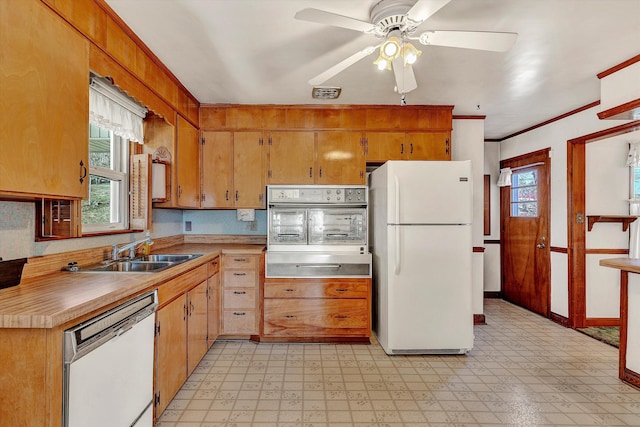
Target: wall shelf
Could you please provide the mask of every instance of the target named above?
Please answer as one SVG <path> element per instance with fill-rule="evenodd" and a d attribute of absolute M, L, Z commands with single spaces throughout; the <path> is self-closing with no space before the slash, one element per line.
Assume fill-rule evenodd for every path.
<path fill-rule="evenodd" d="M 633 222 L 638 218 L 637 216 L 621 215 L 587 215 L 588 223 L 588 231 L 592 230 L 594 224 L 598 222 L 617 223 L 621 223 L 623 232 L 628 230 L 629 224 Z"/>

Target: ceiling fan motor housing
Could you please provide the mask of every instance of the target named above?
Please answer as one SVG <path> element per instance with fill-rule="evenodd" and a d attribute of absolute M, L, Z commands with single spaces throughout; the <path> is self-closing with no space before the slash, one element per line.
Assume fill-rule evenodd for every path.
<path fill-rule="evenodd" d="M 373 6 L 370 12 L 370 22 L 376 26 L 376 35 L 383 37 L 387 35 L 390 31 L 396 30 L 409 31 L 415 29 L 407 20 L 406 14 L 411 8 L 415 4 L 415 0 L 382 0 Z"/>

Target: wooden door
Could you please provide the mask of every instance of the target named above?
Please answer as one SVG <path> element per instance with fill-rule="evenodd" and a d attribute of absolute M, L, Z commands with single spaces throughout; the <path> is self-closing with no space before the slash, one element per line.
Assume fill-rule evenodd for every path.
<path fill-rule="evenodd" d="M 155 394 L 159 396 L 155 409 L 156 418 L 160 416 L 187 378 L 187 372 L 186 368 L 187 358 L 186 340 L 187 334 L 186 311 L 186 295 L 183 295 L 156 312 L 157 329 L 159 328 L 156 339 Z"/>
<path fill-rule="evenodd" d="M 405 136 L 405 132 L 369 132 L 365 134 L 366 146 L 366 163 L 383 163 L 388 160 L 401 160 L 405 157 L 402 154 L 404 148 Z"/>
<path fill-rule="evenodd" d="M 318 171 L 316 181 L 319 184 L 366 184 L 365 170 L 366 168 L 362 135 L 360 132 L 324 131 L 317 134 L 317 157 Z"/>
<path fill-rule="evenodd" d="M 268 146 L 269 172 L 268 180 L 269 184 L 314 184 L 315 150 L 315 133 L 307 131 L 294 131 L 292 132 L 271 132 L 268 139 Z"/>
<path fill-rule="evenodd" d="M 406 142 L 403 151 L 403 155 L 405 159 L 414 160 L 451 160 L 450 136 L 450 132 L 426 132 L 422 133 L 407 133 Z"/>
<path fill-rule="evenodd" d="M 208 325 L 207 330 L 208 346 L 210 347 L 220 334 L 221 297 L 220 296 L 221 292 L 220 281 L 220 273 L 216 273 L 208 278 L 208 291 L 207 295 L 208 299 Z"/>
<path fill-rule="evenodd" d="M 264 149 L 262 132 L 256 131 L 250 132 L 235 132 L 233 136 L 233 166 L 234 188 L 233 199 L 236 208 L 248 208 L 263 209 L 266 207 L 265 196 Z"/>
<path fill-rule="evenodd" d="M 177 204 L 181 207 L 191 207 L 195 208 L 199 207 L 200 194 L 199 185 L 200 180 L 198 130 L 178 114 L 177 125 L 177 159 L 175 160 L 177 171 Z"/>
<path fill-rule="evenodd" d="M 209 131 L 203 133 L 204 143 L 202 147 L 202 199 L 201 203 L 203 208 L 229 208 L 233 207 L 233 141 L 231 132 L 221 132 Z"/>
<path fill-rule="evenodd" d="M 86 198 L 88 189 L 88 148 L 89 42 L 41 1 L 1 1 L 0 7 L 0 129 L 4 147 L 0 156 L 0 193 L 26 194 Z"/>
<path fill-rule="evenodd" d="M 546 317 L 550 316 L 550 287 L 549 196 L 549 164 L 546 150 L 542 155 L 502 162 L 500 167 L 519 167 L 513 173 L 511 186 L 501 187 L 501 245 L 502 291 L 505 299 Z"/>
<path fill-rule="evenodd" d="M 204 281 L 188 292 L 187 303 L 188 310 L 187 325 L 187 376 L 191 375 L 194 370 L 208 349 L 207 338 L 207 328 L 208 324 L 207 313 L 208 309 L 207 290 L 207 281 Z"/>

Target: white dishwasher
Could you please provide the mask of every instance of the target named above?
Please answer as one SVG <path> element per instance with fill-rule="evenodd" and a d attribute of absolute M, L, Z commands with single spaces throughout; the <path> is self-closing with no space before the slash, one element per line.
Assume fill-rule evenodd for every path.
<path fill-rule="evenodd" d="M 153 291 L 142 295 L 64 332 L 64 400 L 63 415 L 65 427 L 153 427 L 153 376 L 155 311 L 157 307 L 157 292 Z"/>

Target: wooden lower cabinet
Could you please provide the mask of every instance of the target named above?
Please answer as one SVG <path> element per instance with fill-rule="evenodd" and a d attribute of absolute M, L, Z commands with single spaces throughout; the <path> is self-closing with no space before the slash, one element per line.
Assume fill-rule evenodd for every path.
<path fill-rule="evenodd" d="M 208 316 L 207 281 L 204 281 L 198 285 L 187 293 L 187 310 L 188 314 L 187 319 L 187 375 L 191 375 L 198 364 L 209 348 L 207 338 Z"/>
<path fill-rule="evenodd" d="M 262 337 L 271 340 L 283 339 L 284 341 L 291 339 L 303 341 L 330 340 L 367 340 L 371 335 L 371 278 L 343 279 L 268 279 L 264 282 L 263 332 Z"/>
<path fill-rule="evenodd" d="M 233 254 L 223 254 L 221 271 L 222 277 L 222 335 L 235 336 L 257 335 L 259 331 L 260 307 L 260 284 L 263 267 L 263 255 Z"/>

